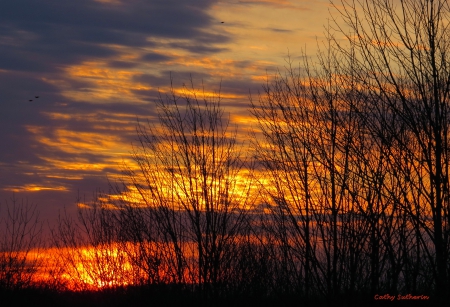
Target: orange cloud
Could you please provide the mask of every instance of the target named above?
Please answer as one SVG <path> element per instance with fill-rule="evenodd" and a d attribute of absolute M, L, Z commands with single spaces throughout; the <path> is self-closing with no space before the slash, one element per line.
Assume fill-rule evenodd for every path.
<path fill-rule="evenodd" d="M 46 191 L 44 190 L 51 191 L 68 191 L 68 188 L 64 186 L 45 186 L 34 184 L 24 184 L 26 185 L 16 186 L 10 186 L 5 188 L 4 190 L 13 192 L 17 193 L 22 192 L 33 192 Z"/>
<path fill-rule="evenodd" d="M 141 90 L 150 90 L 154 88 L 142 83 L 133 81 L 134 77 L 144 74 L 140 71 L 128 70 L 121 70 L 108 67 L 106 63 L 100 61 L 96 62 L 91 61 L 68 67 L 65 71 L 71 79 L 80 79 L 91 84 L 84 90 L 73 90 L 67 89 L 62 92 L 64 96 L 72 100 L 78 101 L 109 102 L 144 102 L 139 98 L 132 91 Z"/>

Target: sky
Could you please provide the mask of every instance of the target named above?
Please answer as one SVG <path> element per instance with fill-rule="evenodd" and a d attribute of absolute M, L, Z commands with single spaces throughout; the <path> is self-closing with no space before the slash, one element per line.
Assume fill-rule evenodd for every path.
<path fill-rule="evenodd" d="M 136 120 L 155 120 L 154 102 L 160 92 L 166 92 L 172 77 L 174 89 L 179 89 L 192 78 L 196 88 L 203 84 L 207 92 L 220 90 L 231 119 L 241 127 L 248 126 L 249 92 L 256 96 L 266 78 L 284 67 L 288 53 L 294 62 L 300 62 L 302 51 L 315 55 L 318 43 L 324 40 L 324 28 L 332 8 L 327 0 L 248 0 L 244 1 L 192 0 L 15 0 L 0 2 L 0 204 L 11 203 L 12 197 L 36 205 L 44 218 L 54 219 L 62 209 L 75 209 L 78 197 L 90 199 L 96 190 L 108 191 L 108 179 L 120 177 L 122 163 L 129 161 L 132 144 L 136 142 Z"/>

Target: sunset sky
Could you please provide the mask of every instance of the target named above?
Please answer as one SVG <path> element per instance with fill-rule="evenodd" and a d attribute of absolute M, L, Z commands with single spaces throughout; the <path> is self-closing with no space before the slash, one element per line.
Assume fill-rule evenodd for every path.
<path fill-rule="evenodd" d="M 0 140 L 0 204 L 10 200 L 13 196 L 37 204 L 43 216 L 52 220 L 63 207 L 74 208 L 78 192 L 89 200 L 96 189 L 108 190 L 107 177 L 114 178 L 119 174 L 122 161 L 127 161 L 135 135 L 136 118 L 153 120 L 155 99 L 159 90 L 165 92 L 173 76 L 175 89 L 181 89 L 191 74 L 197 88 L 203 82 L 207 91 L 218 90 L 219 85 L 232 119 L 244 127 L 249 107 L 248 92 L 257 95 L 267 74 L 275 74 L 277 67 L 282 69 L 289 51 L 294 62 L 299 62 L 302 49 L 314 56 L 318 45 L 324 38 L 324 28 L 331 8 L 327 0 L 253 0 L 241 1 L 189 0 L 16 0 L 0 2 Z"/>

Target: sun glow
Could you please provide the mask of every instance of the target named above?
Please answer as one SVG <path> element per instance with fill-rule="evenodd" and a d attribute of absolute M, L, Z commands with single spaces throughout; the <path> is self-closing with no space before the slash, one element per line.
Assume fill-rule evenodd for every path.
<path fill-rule="evenodd" d="M 39 269 L 39 279 L 45 281 L 52 278 L 63 287 L 74 291 L 83 290 L 99 290 L 103 288 L 130 285 L 136 282 L 136 271 L 133 267 L 127 254 L 116 244 L 103 244 L 98 246 L 71 248 L 52 248 L 43 251 L 44 258 L 47 259 L 47 265 L 42 265 Z"/>

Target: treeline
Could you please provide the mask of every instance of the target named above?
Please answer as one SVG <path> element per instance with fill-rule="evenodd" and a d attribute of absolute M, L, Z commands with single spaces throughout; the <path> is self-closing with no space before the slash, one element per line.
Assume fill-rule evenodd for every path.
<path fill-rule="evenodd" d="M 450 70 L 449 65 L 449 2 L 444 0 L 362 1 L 341 1 L 335 6 L 341 17 L 328 32 L 327 45 L 313 58 L 305 56 L 297 69 L 289 59 L 286 68 L 267 80 L 262 93 L 249 101 L 256 125 L 250 141 L 245 142 L 223 106 L 220 94 L 208 98 L 192 87 L 179 96 L 174 90 L 156 100 L 159 122 L 137 123 L 138 142 L 132 149 L 135 165 L 125 165 L 122 181 L 112 185 L 110 192 L 100 194 L 74 217 L 62 215 L 52 234 L 52 245 L 58 247 L 68 281 L 83 289 L 95 284 L 104 289 L 134 288 L 159 289 L 210 305 L 239 300 L 271 305 L 357 305 L 363 303 L 378 303 L 374 298 L 384 294 L 430 296 L 428 303 L 444 305 L 450 294 L 450 198 L 448 173 L 450 164 L 449 119 Z"/>

